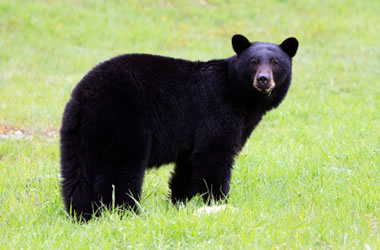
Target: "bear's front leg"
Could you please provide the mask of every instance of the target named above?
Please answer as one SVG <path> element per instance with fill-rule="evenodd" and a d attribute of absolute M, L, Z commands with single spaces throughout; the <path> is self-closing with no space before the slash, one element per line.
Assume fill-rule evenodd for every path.
<path fill-rule="evenodd" d="M 192 186 L 192 173 L 193 171 L 190 158 L 190 153 L 188 152 L 186 153 L 181 153 L 178 158 L 176 162 L 175 168 L 169 183 L 170 190 L 170 198 L 173 204 L 180 202 L 185 202 L 193 197 L 195 195 L 191 192 Z"/>
<path fill-rule="evenodd" d="M 230 184 L 231 174 L 233 162 L 233 155 L 223 152 L 210 152 L 206 153 L 198 153 L 192 156 L 192 162 L 193 169 L 192 178 L 192 193 L 197 194 L 201 194 L 205 202 L 218 201 L 222 201 L 227 202 L 227 200 L 230 188 Z"/>
<path fill-rule="evenodd" d="M 220 152 L 204 152 L 200 153 L 193 153 L 189 159 L 182 159 L 177 162 L 174 173 L 170 181 L 171 199 L 173 203 L 182 202 L 189 200 L 197 194 L 201 194 L 205 202 L 218 201 L 226 201 L 229 192 L 232 166 L 233 162 L 233 154 L 231 154 Z"/>

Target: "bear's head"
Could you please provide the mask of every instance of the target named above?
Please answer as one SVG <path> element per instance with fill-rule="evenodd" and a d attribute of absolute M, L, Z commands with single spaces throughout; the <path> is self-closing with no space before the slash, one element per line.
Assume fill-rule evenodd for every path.
<path fill-rule="evenodd" d="M 235 73 L 240 83 L 242 83 L 248 88 L 265 96 L 269 96 L 274 89 L 277 89 L 286 84 L 289 85 L 292 69 L 292 57 L 294 57 L 298 48 L 298 42 L 296 38 L 292 37 L 285 39 L 281 44 L 277 44 L 262 42 L 250 42 L 247 38 L 239 34 L 237 34 L 232 37 L 232 46 L 237 55 L 234 62 Z M 284 86 L 287 90 L 288 86 Z"/>

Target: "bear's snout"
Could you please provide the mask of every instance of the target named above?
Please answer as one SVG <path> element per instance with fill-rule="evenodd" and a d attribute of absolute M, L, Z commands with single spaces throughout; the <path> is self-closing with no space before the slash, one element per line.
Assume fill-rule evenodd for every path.
<path fill-rule="evenodd" d="M 259 91 L 269 95 L 275 86 L 275 84 L 273 80 L 273 74 L 271 70 L 267 69 L 259 69 L 256 73 L 255 78 L 254 76 L 253 86 Z"/>
<path fill-rule="evenodd" d="M 259 87 L 261 89 L 265 89 L 269 88 L 270 76 L 270 74 L 266 73 L 260 73 L 259 75 L 258 73 L 257 80 L 257 87 Z"/>

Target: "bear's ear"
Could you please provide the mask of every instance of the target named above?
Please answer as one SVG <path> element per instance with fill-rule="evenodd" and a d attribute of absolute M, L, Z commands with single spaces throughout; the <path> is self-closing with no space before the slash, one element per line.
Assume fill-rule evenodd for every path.
<path fill-rule="evenodd" d="M 298 48 L 298 44 L 299 44 L 297 39 L 293 37 L 290 37 L 286 39 L 280 44 L 281 49 L 290 57 L 294 57 L 296 53 Z"/>
<path fill-rule="evenodd" d="M 238 54 L 239 54 L 246 49 L 251 46 L 251 44 L 248 39 L 244 36 L 239 34 L 235 34 L 232 38 L 232 46 L 237 55 Z"/>

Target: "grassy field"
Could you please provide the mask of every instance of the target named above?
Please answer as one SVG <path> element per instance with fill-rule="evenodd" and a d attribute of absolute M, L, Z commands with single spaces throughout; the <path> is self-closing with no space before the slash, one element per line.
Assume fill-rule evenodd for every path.
<path fill-rule="evenodd" d="M 220 1 L 213 0 L 187 1 L 86 1 L 76 0 L 64 1 L 0 0 L 0 248 L 88 248 L 101 249 L 106 248 L 241 249 L 266 248 L 339 248 L 380 249 L 379 221 L 380 211 L 380 19 L 380 1 L 332 0 L 320 1 L 316 0 Z M 233 54 L 230 39 L 234 33 L 241 33 L 253 40 L 280 42 L 288 36 L 296 36 L 300 42 L 300 48 L 294 60 L 294 79 L 290 92 L 282 105 L 267 115 L 255 131 L 236 161 L 234 168 L 229 203 L 234 208 L 208 215 L 199 215 L 198 209 L 204 205 L 196 198 L 185 207 L 176 209 L 167 202 L 168 180 L 172 166 L 167 166 L 147 173 L 141 205 L 142 211 L 140 215 L 121 216 L 115 212 L 104 213 L 102 217 L 83 225 L 71 223 L 65 213 L 59 187 L 59 139 L 57 134 L 64 106 L 72 89 L 85 73 L 98 63 L 118 54 L 136 52 L 152 53 L 195 60 L 229 57 Z"/>

